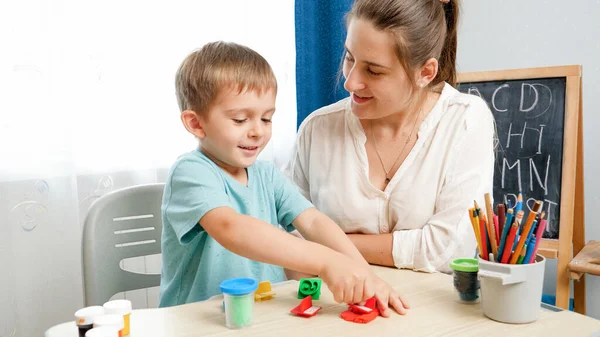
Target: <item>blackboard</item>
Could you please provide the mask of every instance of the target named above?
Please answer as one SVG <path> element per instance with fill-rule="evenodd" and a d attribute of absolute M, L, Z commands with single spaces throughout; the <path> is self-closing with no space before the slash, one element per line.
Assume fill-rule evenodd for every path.
<path fill-rule="evenodd" d="M 519 190 L 523 193 L 524 202 L 529 208 L 524 211 L 530 210 L 535 200 L 544 201 L 543 209 L 548 220 L 544 238 L 558 239 L 559 229 L 565 112 L 566 77 L 511 80 L 459 83 L 457 87 L 459 91 L 480 96 L 487 102 L 495 118 L 497 131 L 494 182 L 494 199 L 496 204 L 509 201 L 514 207 Z"/>

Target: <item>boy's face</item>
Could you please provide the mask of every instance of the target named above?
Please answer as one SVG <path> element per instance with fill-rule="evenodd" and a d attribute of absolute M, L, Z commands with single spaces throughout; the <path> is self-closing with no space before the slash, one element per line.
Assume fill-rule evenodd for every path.
<path fill-rule="evenodd" d="M 236 90 L 222 89 L 215 101 L 205 114 L 201 114 L 199 121 L 205 134 L 200 137 L 202 150 L 221 167 L 231 173 L 235 173 L 240 168 L 246 168 L 250 166 L 256 161 L 257 157 L 270 140 L 272 133 L 271 119 L 275 111 L 275 102 L 276 94 L 275 90 L 269 90 L 262 93 L 255 91 L 248 91 L 238 94 Z"/>

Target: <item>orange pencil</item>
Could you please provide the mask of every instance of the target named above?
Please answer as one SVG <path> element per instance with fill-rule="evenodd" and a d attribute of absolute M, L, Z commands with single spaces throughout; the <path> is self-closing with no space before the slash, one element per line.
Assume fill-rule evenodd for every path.
<path fill-rule="evenodd" d="M 517 221 L 515 221 L 511 226 L 510 231 L 508 235 L 502 256 L 501 263 L 508 263 L 509 257 L 511 256 L 512 246 L 513 246 L 517 231 L 518 231 L 519 225 Z"/>
<path fill-rule="evenodd" d="M 510 261 L 510 264 L 515 264 L 521 254 L 521 251 L 527 240 L 532 226 L 535 219 L 537 215 L 539 210 L 541 209 L 542 203 L 541 201 L 536 201 L 533 207 L 531 212 L 529 214 L 521 235 L 520 239 L 516 247 L 513 255 Z"/>

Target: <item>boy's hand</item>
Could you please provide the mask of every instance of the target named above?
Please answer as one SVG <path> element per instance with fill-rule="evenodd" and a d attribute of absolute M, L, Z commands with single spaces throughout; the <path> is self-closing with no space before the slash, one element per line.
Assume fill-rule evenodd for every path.
<path fill-rule="evenodd" d="M 343 254 L 337 253 L 333 257 L 326 262 L 320 275 L 323 280 L 327 285 L 329 289 L 333 294 L 335 301 L 339 303 L 343 302 L 348 303 L 359 303 L 368 299 L 375 295 L 374 276 L 367 266 L 361 265 Z"/>
<path fill-rule="evenodd" d="M 410 307 L 407 301 L 400 296 L 389 284 L 373 274 L 374 279 L 375 293 L 376 299 L 377 297 L 378 307 L 382 316 L 389 317 L 391 313 L 390 307 L 394 308 L 395 311 L 402 315 L 407 314 L 407 309 L 411 308 Z"/>

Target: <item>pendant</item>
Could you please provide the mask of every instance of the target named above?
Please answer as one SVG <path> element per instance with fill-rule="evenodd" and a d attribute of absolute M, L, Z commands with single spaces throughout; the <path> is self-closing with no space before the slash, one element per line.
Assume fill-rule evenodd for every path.
<path fill-rule="evenodd" d="M 385 182 L 386 184 L 390 182 L 390 178 L 386 177 Z"/>

